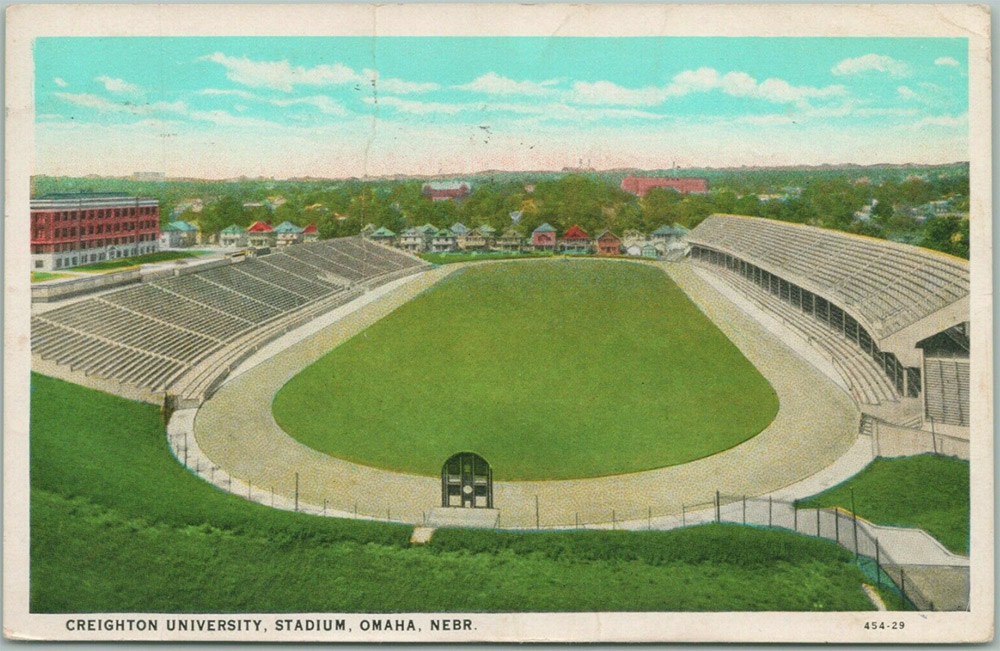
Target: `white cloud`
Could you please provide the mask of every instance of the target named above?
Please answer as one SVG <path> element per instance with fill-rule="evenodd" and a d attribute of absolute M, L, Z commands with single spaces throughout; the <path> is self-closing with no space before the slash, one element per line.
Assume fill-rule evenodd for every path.
<path fill-rule="evenodd" d="M 99 76 L 94 79 L 103 84 L 107 91 L 116 94 L 137 94 L 141 93 L 140 87 L 118 78 L 113 78 L 105 76 Z"/>
<path fill-rule="evenodd" d="M 660 104 L 668 97 L 666 89 L 658 87 L 647 87 L 635 89 L 630 89 L 608 81 L 598 81 L 596 82 L 575 82 L 568 97 L 571 101 L 584 104 L 596 104 L 642 106 L 648 106 Z"/>
<path fill-rule="evenodd" d="M 749 115 L 738 118 L 736 122 L 745 124 L 766 125 L 794 124 L 797 120 L 793 117 L 782 114 L 764 114 L 762 115 Z"/>
<path fill-rule="evenodd" d="M 249 117 L 235 116 L 223 110 L 213 110 L 211 111 L 190 111 L 187 115 L 192 119 L 202 121 L 206 121 L 219 126 L 247 127 L 254 128 L 276 128 L 282 126 L 273 122 Z"/>
<path fill-rule="evenodd" d="M 54 77 L 53 81 L 57 86 L 62 87 L 66 87 L 68 84 L 63 79 L 59 77 Z"/>
<path fill-rule="evenodd" d="M 340 63 L 322 64 L 309 68 L 291 65 L 287 60 L 275 61 L 255 61 L 245 56 L 239 57 L 228 56 L 220 52 L 198 58 L 202 61 L 209 61 L 223 66 L 226 70 L 227 79 L 252 88 L 265 88 L 286 92 L 292 92 L 295 86 L 336 86 L 353 84 L 360 87 L 375 85 L 388 91 L 402 94 L 432 91 L 440 88 L 436 83 L 413 82 L 391 78 L 379 78 L 377 71 L 367 70 L 360 73 L 351 68 Z"/>
<path fill-rule="evenodd" d="M 575 83 L 569 96 L 572 101 L 587 104 L 625 105 L 636 106 L 652 106 L 660 104 L 672 97 L 681 97 L 692 93 L 707 92 L 718 90 L 733 97 L 753 97 L 780 104 L 795 104 L 806 108 L 809 99 L 834 97 L 846 94 L 846 88 L 840 84 L 823 87 L 796 86 L 780 79 L 771 78 L 759 83 L 749 74 L 739 71 L 722 74 L 712 68 L 704 67 L 696 70 L 683 71 L 674 76 L 667 86 L 629 89 L 607 81 Z"/>
<path fill-rule="evenodd" d="M 281 107 L 287 107 L 297 105 L 306 105 L 311 106 L 326 114 L 333 115 L 346 116 L 350 113 L 338 102 L 326 96 L 311 96 L 291 99 L 277 99 L 265 100 L 270 104 Z"/>
<path fill-rule="evenodd" d="M 952 66 L 956 67 L 960 65 L 959 61 L 951 57 L 940 57 L 934 60 L 934 65 L 939 66 Z"/>
<path fill-rule="evenodd" d="M 466 111 L 474 110 L 475 105 L 464 103 L 448 103 L 408 100 L 391 96 L 384 96 L 377 98 L 367 97 L 363 98 L 364 102 L 370 105 L 383 105 L 404 113 L 416 115 L 442 114 L 453 115 Z"/>
<path fill-rule="evenodd" d="M 913 129 L 918 129 L 930 126 L 949 128 L 960 128 L 968 126 L 968 113 L 954 116 L 947 115 L 926 117 L 919 120 L 906 126 Z"/>
<path fill-rule="evenodd" d="M 832 74 L 839 76 L 853 75 L 868 72 L 877 72 L 886 73 L 895 77 L 907 76 L 910 72 L 910 66 L 906 63 L 885 55 L 868 54 L 858 57 L 845 59 L 836 64 L 831 70 Z"/>
<path fill-rule="evenodd" d="M 897 88 L 898 94 L 905 100 L 909 100 L 913 99 L 917 97 L 917 93 L 907 86 L 903 85 Z"/>
<path fill-rule="evenodd" d="M 257 99 L 257 96 L 247 91 L 236 89 L 225 89 L 208 88 L 197 91 L 197 94 L 211 96 L 232 96 L 247 99 Z"/>
<path fill-rule="evenodd" d="M 544 96 L 553 94 L 555 90 L 551 87 L 557 84 L 558 80 L 553 79 L 540 82 L 526 81 L 520 81 L 499 75 L 493 72 L 489 72 L 466 84 L 454 86 L 456 89 L 492 95 L 507 96 L 513 95 L 536 96 Z"/>
<path fill-rule="evenodd" d="M 53 94 L 67 103 L 95 109 L 102 113 L 129 113 L 139 115 L 144 115 L 156 112 L 169 112 L 183 114 L 187 112 L 187 107 L 185 103 L 180 101 L 170 102 L 163 101 L 138 103 L 130 102 L 117 102 L 101 96 L 87 93 L 71 93 L 57 92 Z"/>
<path fill-rule="evenodd" d="M 377 70 L 365 69 L 363 74 L 377 90 L 392 93 L 400 94 L 421 93 L 428 92 L 440 89 L 440 85 L 432 82 L 414 82 L 391 78 L 381 78 Z"/>

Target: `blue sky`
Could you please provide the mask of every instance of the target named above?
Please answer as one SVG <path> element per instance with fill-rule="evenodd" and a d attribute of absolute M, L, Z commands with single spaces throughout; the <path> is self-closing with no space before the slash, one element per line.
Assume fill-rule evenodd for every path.
<path fill-rule="evenodd" d="M 366 174 L 461 172 L 488 169 L 556 169 L 582 161 L 598 168 L 856 163 L 933 163 L 968 159 L 968 45 L 964 39 L 776 38 L 415 38 L 404 37 L 354 38 L 129 38 L 41 38 L 35 42 L 36 174 L 126 174 L 136 171 L 162 171 L 174 176 L 360 176 Z"/>

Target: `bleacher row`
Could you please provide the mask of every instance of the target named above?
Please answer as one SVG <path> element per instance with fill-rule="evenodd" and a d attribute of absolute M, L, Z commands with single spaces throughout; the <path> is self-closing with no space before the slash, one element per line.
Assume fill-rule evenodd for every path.
<path fill-rule="evenodd" d="M 850 341 L 839 331 L 766 291 L 755 283 L 737 273 L 724 273 L 721 268 L 706 264 L 705 266 L 761 308 L 775 316 L 778 320 L 795 329 L 806 339 L 821 349 L 835 361 L 835 365 L 859 401 L 863 403 L 875 405 L 899 399 L 899 393 L 884 372 L 871 357 Z"/>
<path fill-rule="evenodd" d="M 770 220 L 726 215 L 714 215 L 707 218 L 688 235 L 688 241 L 726 252 L 765 268 L 801 286 L 826 296 L 834 303 L 850 308 L 868 320 L 873 334 L 881 338 L 896 332 L 969 294 L 968 263 L 920 249 L 809 226 Z"/>
<path fill-rule="evenodd" d="M 926 393 L 926 413 L 929 418 L 933 418 L 934 422 L 969 427 L 970 379 L 969 359 L 946 359 L 926 357 L 924 361 Z"/>
<path fill-rule="evenodd" d="M 88 374 L 158 391 L 166 389 L 196 365 L 241 338 L 316 307 L 328 309 L 358 294 L 351 286 L 376 284 L 422 268 L 422 263 L 397 251 L 355 237 L 289 246 L 271 254 L 228 265 L 133 286 L 51 310 L 32 318 L 32 353 Z"/>

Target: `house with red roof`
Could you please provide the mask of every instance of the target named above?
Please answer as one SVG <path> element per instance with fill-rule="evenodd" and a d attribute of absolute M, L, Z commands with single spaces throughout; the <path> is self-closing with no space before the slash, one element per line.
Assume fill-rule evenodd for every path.
<path fill-rule="evenodd" d="M 302 242 L 311 242 L 319 240 L 318 228 L 314 223 L 310 223 L 303 229 L 302 234 Z"/>
<path fill-rule="evenodd" d="M 260 248 L 266 248 L 274 246 L 276 241 L 276 236 L 274 232 L 274 228 L 267 222 L 257 221 L 247 229 L 248 242 L 250 246 Z"/>
<path fill-rule="evenodd" d="M 565 232 L 560 242 L 560 248 L 563 253 L 589 253 L 591 248 L 591 241 L 589 235 L 578 226 L 574 224 Z"/>
<path fill-rule="evenodd" d="M 672 189 L 683 194 L 705 194 L 709 192 L 708 180 L 704 178 L 677 178 L 628 176 L 621 181 L 621 189 L 642 198 L 651 190 L 655 188 L 663 188 Z"/>
<path fill-rule="evenodd" d="M 601 256 L 615 256 L 621 254 L 622 242 L 620 238 L 609 230 L 605 230 L 597 237 L 596 242 L 597 254 Z"/>

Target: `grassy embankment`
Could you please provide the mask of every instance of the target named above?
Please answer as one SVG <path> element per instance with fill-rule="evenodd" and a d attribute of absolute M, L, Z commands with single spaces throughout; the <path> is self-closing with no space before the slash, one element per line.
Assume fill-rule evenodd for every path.
<path fill-rule="evenodd" d="M 104 261 L 72 268 L 72 271 L 91 272 L 116 271 L 145 264 L 198 257 L 212 253 L 209 251 L 197 250 L 193 251 L 163 251 L 137 256 Z"/>
<path fill-rule="evenodd" d="M 846 551 L 830 543 L 790 533 L 729 526 L 706 526 L 672 532 L 507 533 L 441 530 L 428 546 L 409 547 L 407 526 L 329 519 L 273 510 L 221 492 L 186 471 L 170 456 L 157 408 L 33 374 L 31 400 L 31 608 L 33 612 L 344 612 L 469 611 L 872 610 L 859 585 L 867 580 Z"/>
<path fill-rule="evenodd" d="M 850 510 L 852 488 L 857 515 L 877 524 L 916 527 L 924 529 L 950 550 L 959 554 L 969 554 L 969 527 L 970 503 L 969 463 L 963 460 L 926 454 L 907 458 L 877 459 L 851 479 L 799 503 L 804 508 L 839 506 Z"/>

